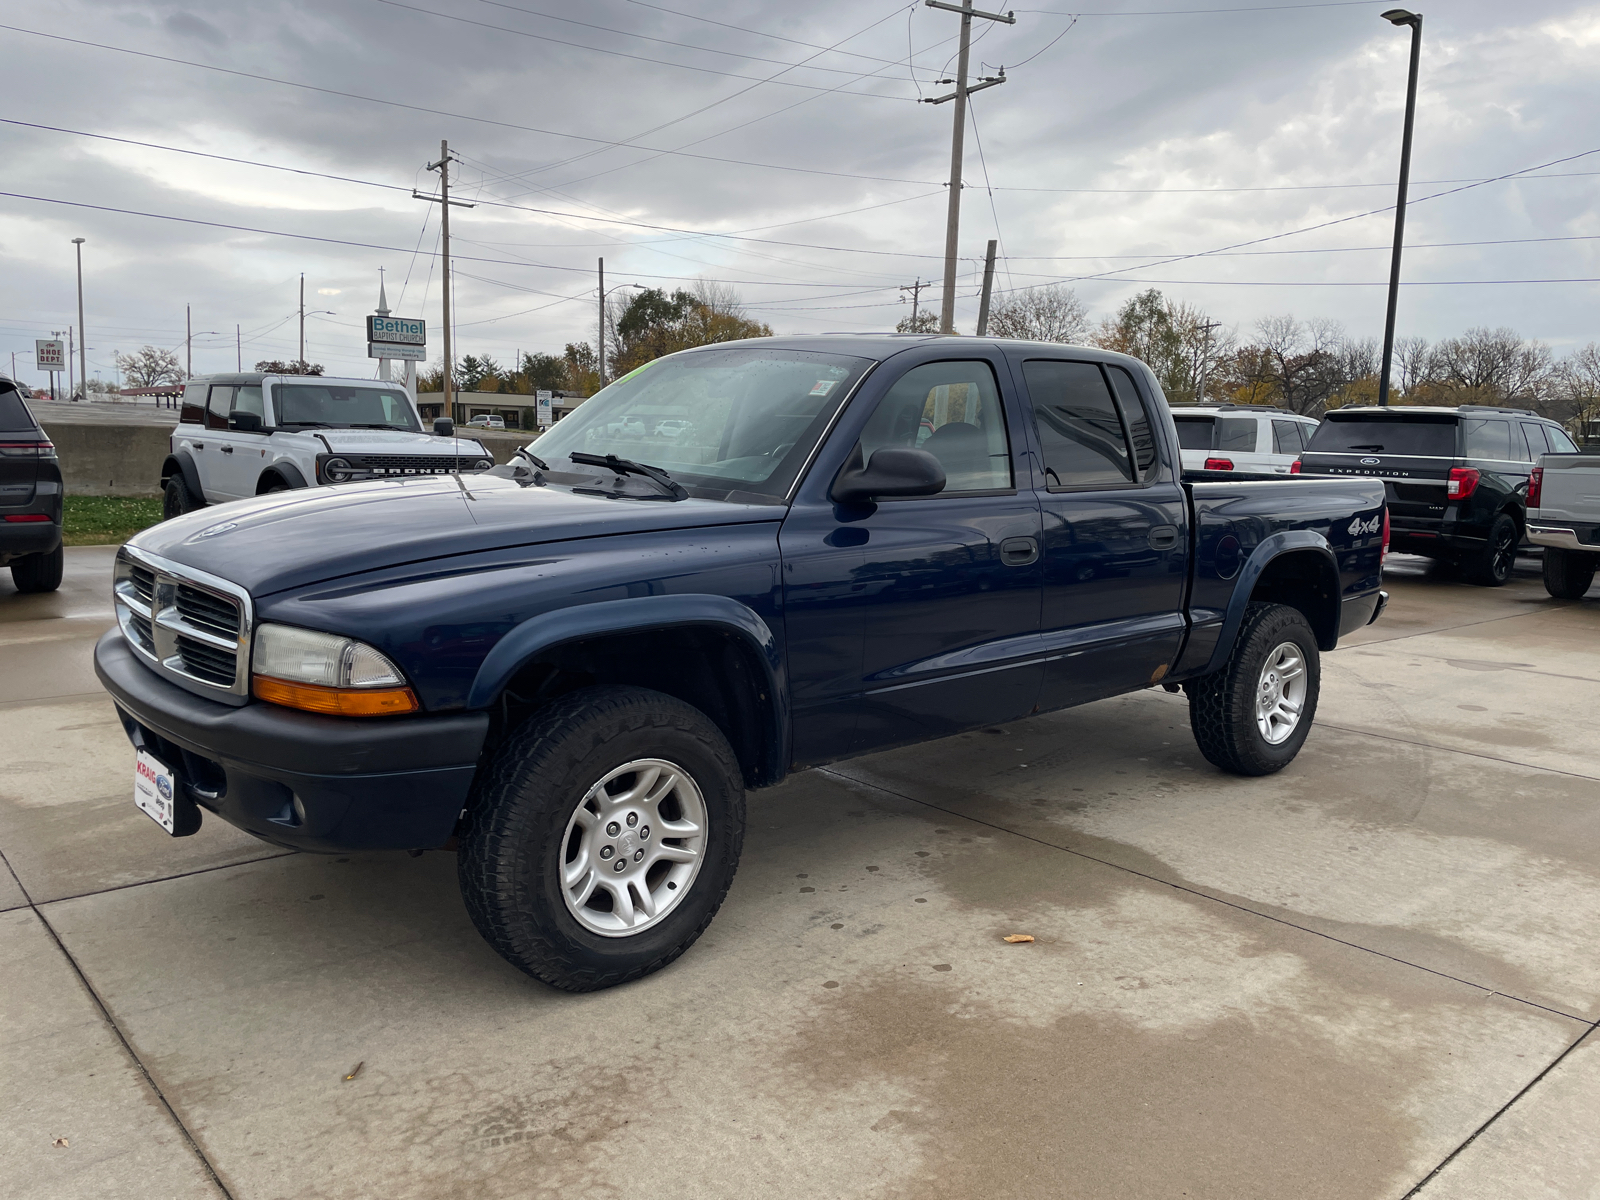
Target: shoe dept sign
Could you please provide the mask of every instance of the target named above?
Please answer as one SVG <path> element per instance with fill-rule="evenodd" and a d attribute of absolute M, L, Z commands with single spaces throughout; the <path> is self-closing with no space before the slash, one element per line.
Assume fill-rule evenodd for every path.
<path fill-rule="evenodd" d="M 399 360 L 426 361 L 426 333 L 424 320 L 400 318 L 383 315 L 368 315 L 367 320 L 369 358 Z"/>

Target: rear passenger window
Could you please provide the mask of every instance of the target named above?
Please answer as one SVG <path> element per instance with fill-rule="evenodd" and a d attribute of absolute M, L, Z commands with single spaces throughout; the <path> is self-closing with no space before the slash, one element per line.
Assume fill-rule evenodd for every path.
<path fill-rule="evenodd" d="M 1464 441 L 1464 453 L 1466 457 L 1506 461 L 1518 461 L 1523 457 L 1524 451 L 1520 437 L 1514 454 L 1511 438 L 1512 428 L 1508 421 L 1501 419 L 1462 417 L 1461 424 Z"/>
<path fill-rule="evenodd" d="M 1132 483 L 1137 478 L 1123 423 L 1107 381 L 1098 364 L 1047 360 L 1026 360 L 1022 371 L 1033 403 L 1048 487 L 1087 488 Z"/>
<path fill-rule="evenodd" d="M 228 429 L 227 418 L 231 408 L 235 388 L 228 386 L 213 386 L 210 390 L 210 397 L 206 417 L 206 428 L 213 430 L 224 430 Z"/>
<path fill-rule="evenodd" d="M 1273 419 L 1272 424 L 1274 447 L 1274 452 L 1281 454 L 1298 454 L 1303 448 L 1300 422 Z"/>
<path fill-rule="evenodd" d="M 1553 427 L 1545 426 L 1543 428 L 1549 440 L 1552 453 L 1578 453 L 1578 449 L 1564 431 Z"/>
<path fill-rule="evenodd" d="M 1535 462 L 1544 454 L 1550 452 L 1544 429 L 1541 425 L 1530 423 L 1522 423 L 1521 428 L 1527 444 L 1530 460 Z"/>
<path fill-rule="evenodd" d="M 1256 452 L 1257 447 L 1257 420 L 1253 417 L 1225 417 L 1218 420 L 1215 449 L 1244 453 Z"/>
<path fill-rule="evenodd" d="M 875 450 L 886 447 L 920 448 L 934 454 L 945 469 L 947 484 L 941 495 L 957 492 L 1000 490 L 1012 488 L 1009 444 L 1001 404 L 990 365 L 980 361 L 932 363 L 911 369 L 891 387 L 865 426 L 859 442 L 863 463 L 869 462 Z"/>
<path fill-rule="evenodd" d="M 189 383 L 185 386 L 182 397 L 182 407 L 180 413 L 180 423 L 199 424 L 203 422 L 207 388 L 204 384 Z"/>
<path fill-rule="evenodd" d="M 1155 472 L 1158 462 L 1157 444 L 1151 423 L 1131 377 L 1124 368 L 1105 364 L 1104 369 L 1118 403 L 1132 449 L 1136 478 L 1142 481 L 1150 479 Z"/>

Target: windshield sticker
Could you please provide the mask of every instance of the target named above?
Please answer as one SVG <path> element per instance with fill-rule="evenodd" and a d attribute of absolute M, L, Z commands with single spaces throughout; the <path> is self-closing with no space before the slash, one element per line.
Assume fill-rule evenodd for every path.
<path fill-rule="evenodd" d="M 808 395 L 824 397 L 828 396 L 837 385 L 837 380 L 818 380 L 810 391 Z"/>

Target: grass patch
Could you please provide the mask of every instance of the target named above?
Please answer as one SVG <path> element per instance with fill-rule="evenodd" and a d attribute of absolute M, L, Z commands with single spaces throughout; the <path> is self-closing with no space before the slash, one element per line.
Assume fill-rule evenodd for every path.
<path fill-rule="evenodd" d="M 120 544 L 136 533 L 162 520 L 162 498 L 77 496 L 68 494 L 64 499 L 63 541 L 68 546 Z"/>

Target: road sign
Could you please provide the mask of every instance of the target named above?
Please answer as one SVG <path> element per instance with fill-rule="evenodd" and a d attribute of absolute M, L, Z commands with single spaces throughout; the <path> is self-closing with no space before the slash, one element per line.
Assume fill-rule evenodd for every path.
<path fill-rule="evenodd" d="M 368 342 L 422 346 L 426 344 L 425 321 L 370 314 L 367 318 Z M 401 357 L 394 354 L 387 357 Z"/>
<path fill-rule="evenodd" d="M 547 390 L 537 390 L 536 395 L 536 418 L 539 428 L 548 428 L 553 422 L 552 406 L 553 398 L 552 392 Z"/>
<path fill-rule="evenodd" d="M 368 358 L 397 360 L 426 361 L 426 350 L 423 345 L 368 342 Z"/>
<path fill-rule="evenodd" d="M 37 339 L 35 356 L 37 369 L 49 372 L 59 372 L 67 370 L 65 342 L 59 339 Z"/>

